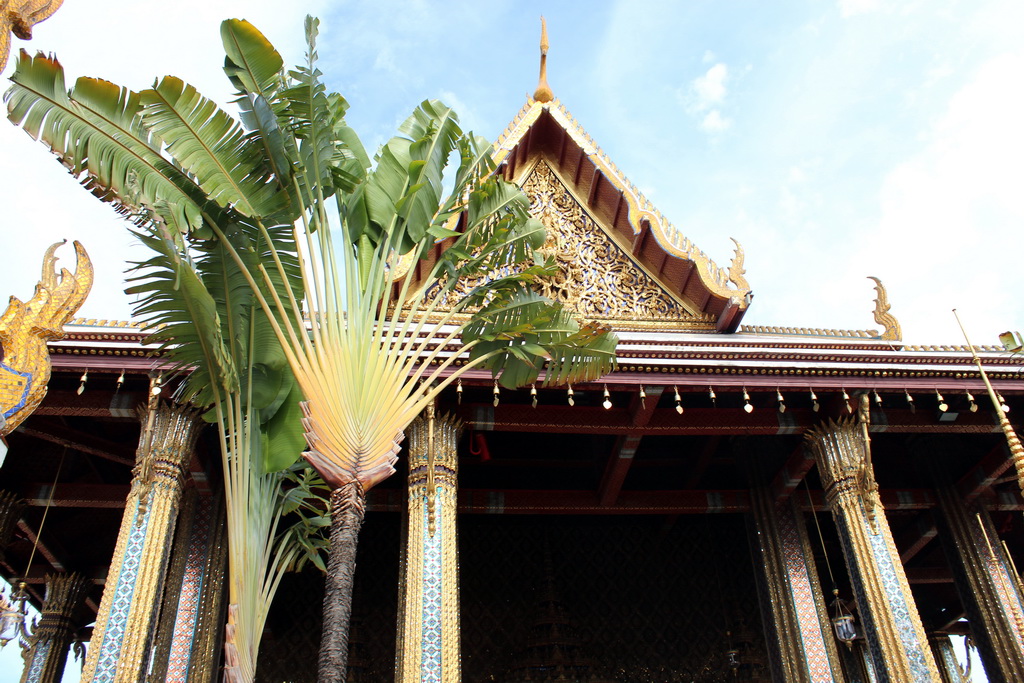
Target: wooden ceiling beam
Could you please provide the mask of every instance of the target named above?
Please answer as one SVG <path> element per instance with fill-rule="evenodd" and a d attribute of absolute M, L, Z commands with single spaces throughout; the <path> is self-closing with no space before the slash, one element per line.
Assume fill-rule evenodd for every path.
<path fill-rule="evenodd" d="M 937 528 L 932 515 L 928 512 L 921 512 L 908 524 L 896 534 L 895 542 L 900 555 L 901 563 L 906 564 L 920 553 L 937 535 Z"/>
<path fill-rule="evenodd" d="M 1005 439 L 1000 438 L 995 447 L 979 461 L 977 465 L 961 478 L 956 486 L 965 503 L 971 502 L 997 482 L 1003 473 L 1007 471 L 1013 464 Z"/>
<path fill-rule="evenodd" d="M 612 506 L 618 498 L 624 482 L 642 438 L 640 435 L 619 436 L 613 448 L 606 468 L 598 489 L 598 498 L 600 506 Z"/>
<path fill-rule="evenodd" d="M 73 429 L 64 424 L 51 420 L 32 419 L 28 424 L 21 425 L 16 431 L 31 437 L 40 439 L 90 455 L 122 464 L 130 467 L 135 465 L 135 449 L 130 446 L 109 441 L 105 439 Z"/>
<path fill-rule="evenodd" d="M 52 507 L 110 509 L 124 509 L 131 486 L 123 484 L 58 483 L 54 489 L 50 483 L 28 483 L 21 488 L 20 497 L 30 506 L 44 507 L 50 499 L 51 490 L 53 490 Z"/>
<path fill-rule="evenodd" d="M 909 584 L 946 584 L 953 583 L 954 579 L 950 570 L 946 567 L 923 567 L 921 568 L 905 568 L 907 579 Z"/>
<path fill-rule="evenodd" d="M 454 409 L 465 423 L 483 431 L 495 431 L 619 435 L 638 433 L 645 435 L 766 435 L 801 434 L 819 422 L 822 415 L 811 410 L 790 407 L 781 420 L 777 410 L 760 408 L 749 414 L 738 408 L 688 408 L 681 416 L 672 407 L 654 410 L 647 426 L 633 426 L 628 409 L 615 407 L 609 410 L 596 406 L 542 405 L 535 410 L 528 404 L 503 404 L 495 409 L 489 404 L 464 403 Z M 999 429 L 990 422 L 969 423 L 964 421 L 953 423 L 925 422 L 908 410 L 900 411 L 886 411 L 889 424 L 877 426 L 873 431 L 913 434 L 989 434 Z M 703 382 L 714 383 L 717 389 L 721 382 L 717 375 L 710 375 Z M 684 381 L 697 381 L 695 376 Z M 640 377 L 632 381 L 639 384 Z"/>
<path fill-rule="evenodd" d="M 615 502 L 607 506 L 601 505 L 596 491 L 566 490 L 460 489 L 459 494 L 458 512 L 470 514 L 647 514 L 663 515 L 748 512 L 751 506 L 748 490 L 701 490 L 621 491 Z M 922 510 L 935 507 L 937 503 L 931 492 L 923 489 L 884 490 L 879 493 L 885 510 Z M 403 511 L 404 489 L 375 489 L 367 493 L 368 511 Z M 827 509 L 822 491 L 812 491 L 812 499 L 816 510 L 821 511 Z M 798 503 L 800 509 L 810 511 L 811 505 L 801 496 Z M 1015 504 L 1017 510 L 1024 509 L 1024 501 Z"/>
<path fill-rule="evenodd" d="M 145 400 L 145 394 L 141 392 L 131 392 L 87 391 L 81 395 L 71 390 L 49 391 L 44 401 L 35 412 L 34 416 L 60 416 L 109 417 L 137 420 L 135 408 Z"/>
<path fill-rule="evenodd" d="M 815 463 L 813 455 L 801 442 L 789 456 L 774 478 L 769 489 L 776 503 L 781 503 L 788 499 L 806 476 Z"/>
<path fill-rule="evenodd" d="M 700 454 L 693 468 L 684 485 L 685 488 L 690 489 L 696 488 L 707 469 L 712 459 L 720 444 L 721 437 L 716 435 L 708 438 L 704 444 Z"/>

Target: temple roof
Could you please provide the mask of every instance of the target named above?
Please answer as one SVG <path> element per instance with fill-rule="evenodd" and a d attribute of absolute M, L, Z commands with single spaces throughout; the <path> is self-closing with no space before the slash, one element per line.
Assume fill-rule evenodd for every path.
<path fill-rule="evenodd" d="M 544 161 L 607 235 L 670 296 L 692 315 L 712 322 L 714 331 L 735 332 L 751 300 L 751 289 L 744 276 L 742 248 L 737 241 L 735 255 L 728 268 L 721 268 L 665 218 L 606 156 L 559 100 L 543 101 L 530 98 L 495 143 L 495 161 L 508 179 L 522 185 L 540 160 Z"/>

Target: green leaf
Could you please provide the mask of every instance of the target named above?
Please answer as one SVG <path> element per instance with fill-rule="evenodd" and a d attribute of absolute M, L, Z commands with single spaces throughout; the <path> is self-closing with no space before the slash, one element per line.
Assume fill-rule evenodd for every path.
<path fill-rule="evenodd" d="M 291 388 L 275 415 L 266 423 L 265 427 L 268 438 L 268 448 L 264 454 L 263 467 L 265 472 L 273 472 L 285 469 L 295 463 L 300 457 L 306 445 L 301 419 L 302 415 L 300 404 L 303 398 L 300 388 L 289 373 Z"/>

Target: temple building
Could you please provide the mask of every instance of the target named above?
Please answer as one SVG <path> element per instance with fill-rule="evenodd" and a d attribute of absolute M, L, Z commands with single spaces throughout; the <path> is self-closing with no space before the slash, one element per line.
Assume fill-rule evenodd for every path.
<path fill-rule="evenodd" d="M 991 681 L 1024 681 L 1024 590 L 1015 563 L 1024 559 L 1023 453 L 1008 420 L 1024 413 L 1024 383 L 1017 360 L 996 346 L 906 345 L 882 283 L 875 279 L 877 299 L 849 315 L 854 327 L 873 314 L 875 330 L 748 326 L 742 322 L 753 301 L 740 244 L 727 265 L 718 265 L 665 218 L 603 153 L 543 81 L 494 145 L 499 171 L 524 189 L 549 233 L 544 249 L 562 265 L 562 276 L 540 284 L 543 293 L 615 329 L 620 338 L 617 369 L 596 383 L 500 391 L 488 373 L 472 371 L 440 397 L 429 448 L 422 420 L 410 425 L 397 474 L 370 492 L 357 563 L 349 681 L 654 683 L 745 681 L 784 683 L 956 683 L 967 680 L 953 653 L 951 637 L 969 636 Z M 85 681 L 212 681 L 220 679 L 225 608 L 222 492 L 216 439 L 187 411 L 152 395 L 150 379 L 164 363 L 134 323 L 76 319 L 41 333 L 9 312 L 1 321 L 5 453 L 0 478 L 0 575 L 19 583 L 43 617 L 21 633 L 28 651 L 23 682 L 56 682 L 75 643 L 87 644 Z M 323 582 L 320 572 L 309 569 L 285 578 L 267 624 L 256 678 L 262 681 L 315 681 Z M 43 398 L 38 363 L 18 354 L 32 335 L 44 341 L 53 372 Z M 67 318 L 82 290 L 68 285 Z M 428 478 L 438 498 L 425 503 Z"/>

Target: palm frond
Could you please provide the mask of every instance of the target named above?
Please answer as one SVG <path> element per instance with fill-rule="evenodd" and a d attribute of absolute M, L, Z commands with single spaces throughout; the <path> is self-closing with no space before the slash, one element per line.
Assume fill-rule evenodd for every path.
<path fill-rule="evenodd" d="M 201 229 L 204 215 L 218 221 L 221 213 L 190 176 L 161 154 L 161 140 L 144 126 L 141 114 L 142 100 L 140 94 L 101 79 L 79 78 L 70 94 L 65 89 L 63 68 L 56 59 L 39 54 L 32 58 L 22 51 L 12 79 L 14 83 L 5 95 L 9 119 L 33 137 L 47 144 L 74 176 L 101 200 L 113 203 L 117 209 L 145 222 L 156 207 L 163 207 L 161 213 L 169 226 L 179 234 Z"/>

